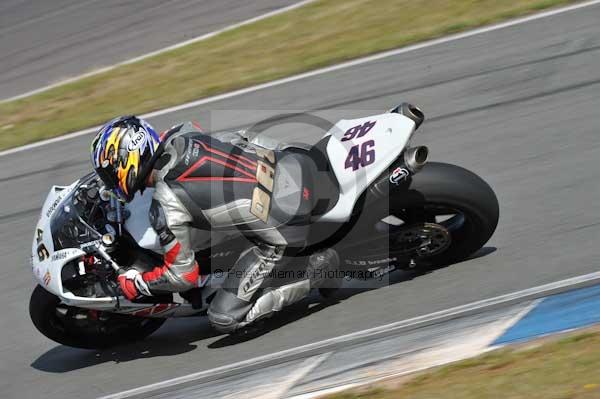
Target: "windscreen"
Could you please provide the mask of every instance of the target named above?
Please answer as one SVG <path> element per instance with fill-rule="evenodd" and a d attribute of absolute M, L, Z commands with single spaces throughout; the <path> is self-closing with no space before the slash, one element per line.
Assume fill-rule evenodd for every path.
<path fill-rule="evenodd" d="M 82 178 L 76 187 L 61 203 L 59 207 L 54 213 L 50 222 L 53 241 L 55 250 L 67 248 L 77 248 L 86 243 L 99 239 L 101 236 L 98 230 L 98 220 L 104 220 L 103 210 L 100 204 L 98 182 L 96 175 L 92 173 Z"/>

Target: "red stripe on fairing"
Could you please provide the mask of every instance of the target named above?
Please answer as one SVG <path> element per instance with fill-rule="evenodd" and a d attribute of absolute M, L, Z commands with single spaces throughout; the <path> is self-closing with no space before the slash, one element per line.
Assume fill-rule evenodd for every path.
<path fill-rule="evenodd" d="M 159 304 L 146 308 L 132 312 L 131 314 L 135 316 L 147 316 L 159 314 L 173 309 L 178 307 L 180 305 L 177 303 L 170 303 L 166 304 Z"/>
<path fill-rule="evenodd" d="M 231 159 L 242 164 L 242 165 L 251 169 L 256 170 L 257 166 L 257 163 L 245 157 L 232 154 L 228 154 L 221 151 L 213 148 L 209 146 L 203 142 L 200 143 L 206 151 L 219 155 L 225 158 Z"/>
<path fill-rule="evenodd" d="M 229 181 L 253 183 L 257 182 L 255 176 L 245 170 L 221 160 L 208 156 L 203 156 L 181 175 L 176 180 L 180 182 L 191 181 Z M 193 172 L 203 165 L 207 161 L 214 162 L 247 176 L 246 178 L 240 177 L 187 177 Z"/>

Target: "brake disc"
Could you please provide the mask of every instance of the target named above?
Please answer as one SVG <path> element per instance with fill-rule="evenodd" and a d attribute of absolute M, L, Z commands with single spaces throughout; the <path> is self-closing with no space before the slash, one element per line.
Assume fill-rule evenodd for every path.
<path fill-rule="evenodd" d="M 450 233 L 444 226 L 433 223 L 424 223 L 405 227 L 397 233 L 392 242 L 393 250 L 395 254 L 421 258 L 434 256 L 439 254 L 446 250 L 451 245 L 451 237 Z"/>

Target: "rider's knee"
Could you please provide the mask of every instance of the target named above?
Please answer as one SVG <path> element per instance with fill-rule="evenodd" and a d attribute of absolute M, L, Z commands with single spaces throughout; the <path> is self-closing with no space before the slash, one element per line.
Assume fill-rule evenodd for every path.
<path fill-rule="evenodd" d="M 211 303 L 207 313 L 210 324 L 217 330 L 224 333 L 229 333 L 235 331 L 243 320 L 248 312 L 252 308 L 252 303 L 238 298 L 234 293 L 224 290 L 219 290 L 215 297 Z"/>

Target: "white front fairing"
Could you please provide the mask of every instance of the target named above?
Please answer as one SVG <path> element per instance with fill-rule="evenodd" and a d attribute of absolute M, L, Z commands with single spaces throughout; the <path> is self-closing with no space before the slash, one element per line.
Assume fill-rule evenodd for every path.
<path fill-rule="evenodd" d="M 88 307 L 98 309 L 107 309 L 114 308 L 115 300 L 109 297 L 101 298 L 93 298 L 79 297 L 64 289 L 61 276 L 63 267 L 72 260 L 82 257 L 86 253 L 79 248 L 68 248 L 55 251 L 53 241 L 51 229 L 51 218 L 58 209 L 64 206 L 64 200 L 80 182 L 76 181 L 69 186 L 53 186 L 50 191 L 43 205 L 38 223 L 37 223 L 32 244 L 32 256 L 31 260 L 32 272 L 37 282 L 45 289 L 59 297 L 63 303 L 75 306 Z"/>
<path fill-rule="evenodd" d="M 43 205 L 36 228 L 32 244 L 32 255 L 31 260 L 32 272 L 39 284 L 52 293 L 58 295 L 62 294 L 61 280 L 60 275 L 63 265 L 69 261 L 55 256 L 54 247 L 51 233 L 50 222 L 51 217 L 61 204 L 62 200 L 71 192 L 78 182 L 76 182 L 68 186 L 53 186 L 50 191 Z"/>
<path fill-rule="evenodd" d="M 68 186 L 53 186 L 50 191 L 43 205 L 35 231 L 32 243 L 32 253 L 31 260 L 32 272 L 37 282 L 45 289 L 60 298 L 62 302 L 68 305 L 101 310 L 106 309 L 114 309 L 117 302 L 116 298 L 108 297 L 93 298 L 89 297 L 80 297 L 65 289 L 62 284 L 62 271 L 65 265 L 74 260 L 82 258 L 86 253 L 79 248 L 67 248 L 55 251 L 51 228 L 51 220 L 53 216 L 60 208 L 65 206 L 65 198 L 75 189 L 79 182 L 79 180 Z M 136 304 L 132 304 L 134 309 L 140 307 Z M 131 303 L 122 303 L 127 307 Z"/>
<path fill-rule="evenodd" d="M 324 136 L 331 135 L 326 150 L 331 165 L 339 184 L 340 193 L 339 200 L 333 208 L 319 219 L 320 221 L 343 222 L 349 220 L 356 202 L 360 196 L 374 180 L 392 164 L 406 147 L 415 129 L 414 121 L 398 113 L 386 113 L 369 117 L 349 120 L 341 120 Z M 348 166 L 350 151 L 358 151 L 361 156 L 363 143 L 373 141 L 366 149 L 372 152 L 373 162 L 367 161 L 364 166 L 360 165 L 356 170 Z M 359 130 L 361 126 L 368 126 L 375 124 L 363 135 L 357 134 L 355 138 L 347 139 L 352 136 L 349 132 Z M 358 145 L 356 150 L 351 149 Z"/>
<path fill-rule="evenodd" d="M 86 254 L 82 249 L 86 245 L 93 245 L 96 241 L 83 243 L 81 248 L 67 248 L 55 250 L 53 242 L 51 221 L 58 210 L 64 210 L 72 202 L 66 199 L 78 185 L 80 180 L 67 187 L 53 186 L 44 203 L 33 238 L 31 263 L 33 275 L 40 286 L 60 298 L 62 303 L 76 307 L 130 314 L 147 317 L 178 317 L 196 314 L 203 309 L 195 309 L 188 303 L 155 304 L 141 303 L 134 303 L 123 298 L 107 296 L 101 297 L 84 297 L 75 295 L 62 284 L 62 276 L 63 268 L 71 262 L 75 262 L 76 269 L 81 274 L 85 273 L 83 258 Z M 124 226 L 141 245 L 152 250 L 159 250 L 158 238 L 150 225 L 148 216 L 152 195 L 152 190 L 148 190 L 142 195 L 137 196 L 126 208 L 132 214 Z M 203 295 L 209 295 L 214 292 L 215 287 L 205 288 Z M 216 278 L 212 278 L 215 284 L 219 284 L 220 280 Z"/>

